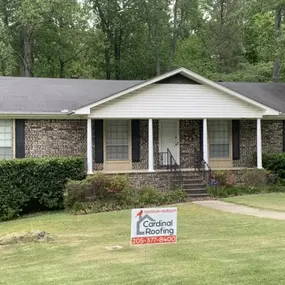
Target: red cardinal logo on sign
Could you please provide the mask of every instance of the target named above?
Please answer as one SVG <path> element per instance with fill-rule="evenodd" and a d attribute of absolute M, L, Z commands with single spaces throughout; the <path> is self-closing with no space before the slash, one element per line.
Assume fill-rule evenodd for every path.
<path fill-rule="evenodd" d="M 138 214 L 137 213 L 136 217 L 141 217 L 143 213 L 143 210 L 140 210 Z"/>

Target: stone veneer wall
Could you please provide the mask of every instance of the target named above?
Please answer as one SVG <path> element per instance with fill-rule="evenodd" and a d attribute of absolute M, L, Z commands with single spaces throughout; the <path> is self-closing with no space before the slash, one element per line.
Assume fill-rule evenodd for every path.
<path fill-rule="evenodd" d="M 257 140 L 256 127 L 257 123 L 256 120 L 241 120 L 240 131 L 240 160 L 234 160 L 233 163 L 234 167 L 256 167 L 256 162 Z M 262 120 L 261 124 L 262 128 L 262 149 L 263 153 L 278 153 L 283 151 L 283 121 Z"/>
<path fill-rule="evenodd" d="M 86 120 L 55 120 L 25 120 L 25 151 L 26 157 L 71 156 L 86 155 L 87 133 L 87 124 Z M 195 149 L 199 151 L 200 145 L 200 120 L 180 120 L 180 159 L 182 168 L 192 168 Z M 241 120 L 240 132 L 240 159 L 233 161 L 234 167 L 255 167 L 256 163 L 255 159 L 256 153 L 256 120 Z M 283 151 L 283 121 L 266 121 L 262 120 L 262 145 L 264 153 L 277 153 Z M 148 169 L 148 120 L 141 120 L 140 124 L 141 134 L 141 161 L 133 164 L 133 169 Z M 154 154 L 159 152 L 159 121 L 154 119 L 153 124 Z M 95 136 L 93 138 L 93 156 L 94 170 L 103 170 L 103 164 L 99 164 L 95 163 Z M 157 165 L 158 156 L 154 158 L 155 165 Z M 93 136 L 94 136 L 94 127 L 93 129 Z"/>
<path fill-rule="evenodd" d="M 198 120 L 180 120 L 180 163 L 182 168 L 193 168 L 194 166 L 194 160 L 196 151 L 200 152 L 200 121 Z"/>
<path fill-rule="evenodd" d="M 53 119 L 51 120 L 25 120 L 25 153 L 26 157 L 47 157 L 70 156 L 86 155 L 87 135 L 87 120 L 59 120 Z"/>
<path fill-rule="evenodd" d="M 262 121 L 262 143 L 263 153 L 278 153 L 283 152 L 283 121 L 282 121 L 263 120 L 265 121 Z"/>
<path fill-rule="evenodd" d="M 128 176 L 131 186 L 137 189 L 140 189 L 146 187 L 154 187 L 159 190 L 163 192 L 173 190 L 171 186 L 174 178 L 175 177 L 173 173 L 165 171 L 158 172 L 151 172 L 153 173 L 145 172 L 136 172 L 121 174 L 106 174 L 109 175 L 113 175 Z M 253 171 L 257 171 L 254 169 L 233 169 L 227 170 L 225 172 L 228 176 L 232 176 L 235 184 L 243 184 L 245 181 L 245 177 L 249 175 L 248 172 Z M 194 171 L 183 171 L 183 176 L 193 177 L 195 173 Z M 220 171 L 216 171 L 217 175 Z M 224 172 L 222 169 L 221 172 Z"/>
<path fill-rule="evenodd" d="M 238 160 L 234 160 L 233 162 L 233 166 L 236 167 L 255 167 L 256 165 L 255 156 L 256 158 L 256 148 L 257 140 L 256 127 L 257 123 L 256 120 L 241 120 L 240 123 L 240 159 Z"/>

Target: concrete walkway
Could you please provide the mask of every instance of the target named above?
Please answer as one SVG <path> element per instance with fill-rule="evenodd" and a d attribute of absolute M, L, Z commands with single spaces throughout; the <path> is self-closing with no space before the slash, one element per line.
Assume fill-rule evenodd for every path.
<path fill-rule="evenodd" d="M 193 203 L 201 206 L 213 209 L 236 214 L 240 214 L 254 216 L 262 218 L 268 218 L 278 220 L 285 220 L 285 212 L 281 212 L 277 211 L 254 208 L 241 205 L 214 200 L 207 200 L 203 201 L 194 201 Z"/>

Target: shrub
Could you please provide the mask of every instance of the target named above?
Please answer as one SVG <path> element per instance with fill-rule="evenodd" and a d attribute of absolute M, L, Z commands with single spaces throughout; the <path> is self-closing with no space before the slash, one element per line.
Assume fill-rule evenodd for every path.
<path fill-rule="evenodd" d="M 234 174 L 227 170 L 220 170 L 216 171 L 215 171 L 214 175 L 214 179 L 218 181 L 220 186 L 231 186 L 235 184 L 236 184 L 235 178 Z"/>
<path fill-rule="evenodd" d="M 66 209 L 70 210 L 74 213 L 79 214 L 95 213 L 99 212 L 126 209 L 137 207 L 157 206 L 162 205 L 187 201 L 187 196 L 185 192 L 180 190 L 165 192 L 161 192 L 152 187 L 147 187 L 143 189 L 134 189 L 130 186 L 128 178 L 125 176 L 115 176 L 100 174 L 100 173 L 89 177 L 82 181 L 69 181 L 66 185 L 64 204 Z"/>
<path fill-rule="evenodd" d="M 279 177 L 283 179 L 285 178 L 285 153 L 282 153 L 278 154 L 264 154 L 263 157 L 263 164 L 264 168 L 278 174 Z"/>
<path fill-rule="evenodd" d="M 57 209 L 63 207 L 63 194 L 65 185 L 68 179 L 82 179 L 85 177 L 84 162 L 82 158 L 53 158 L 55 159 L 39 158 L 35 159 L 29 158 L 30 159 L 0 160 L 0 220 L 7 220 L 19 216 L 21 212 L 30 212 L 43 209 Z"/>
<path fill-rule="evenodd" d="M 101 173 L 94 174 L 96 175 L 89 176 L 85 179 L 81 181 L 73 180 L 68 181 L 66 185 L 65 192 L 64 197 L 65 195 L 64 204 L 66 208 L 72 207 L 74 203 L 79 202 L 85 202 L 97 200 L 101 200 L 112 199 L 116 197 L 118 198 L 121 192 L 128 188 L 129 182 L 127 176 L 111 176 L 105 175 Z"/>

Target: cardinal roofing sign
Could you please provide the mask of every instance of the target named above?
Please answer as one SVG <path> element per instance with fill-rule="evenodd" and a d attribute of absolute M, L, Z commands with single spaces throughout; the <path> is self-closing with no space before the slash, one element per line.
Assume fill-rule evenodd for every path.
<path fill-rule="evenodd" d="M 144 209 L 132 209 L 131 226 L 131 245 L 154 244 L 159 244 L 176 243 L 177 239 L 177 208 L 148 208 Z"/>

